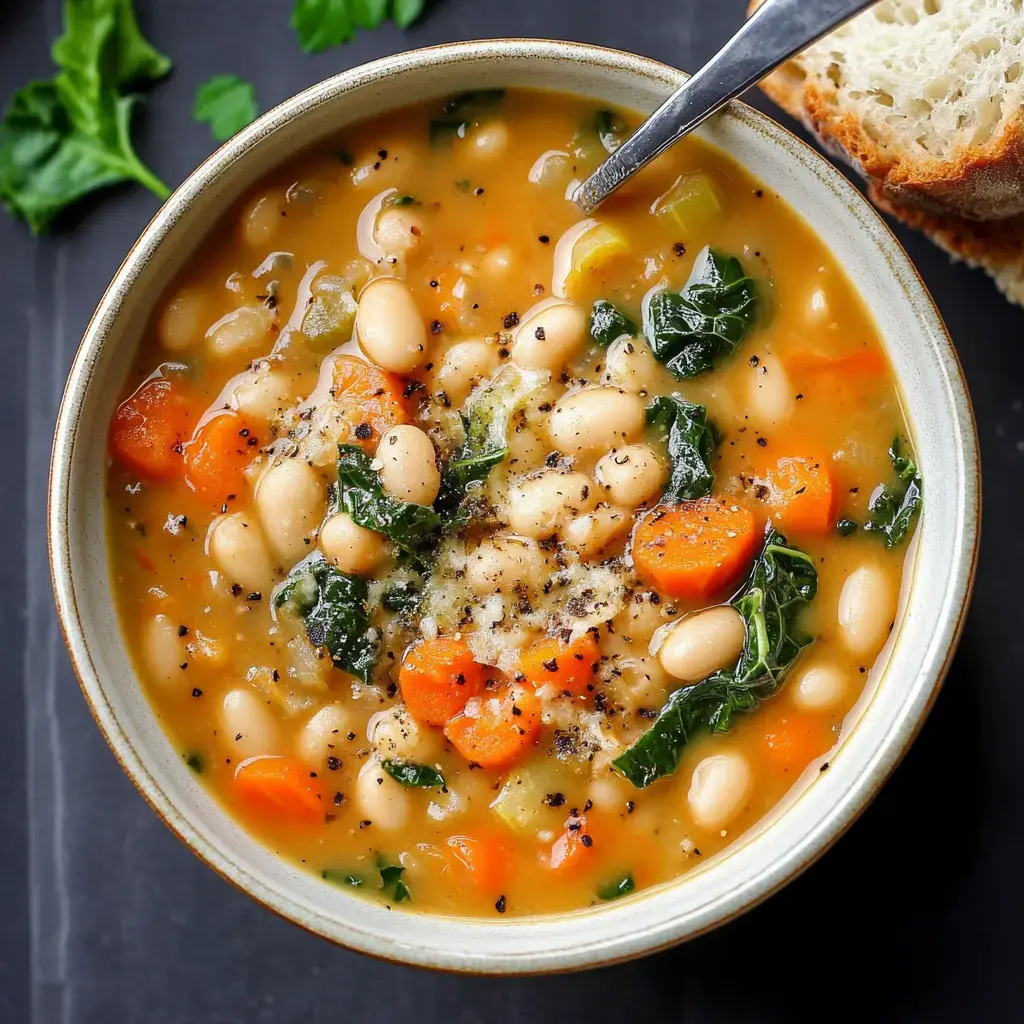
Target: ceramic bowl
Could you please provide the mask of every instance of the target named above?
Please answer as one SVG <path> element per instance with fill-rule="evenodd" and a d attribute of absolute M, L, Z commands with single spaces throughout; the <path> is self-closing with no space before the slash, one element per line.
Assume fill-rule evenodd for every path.
<path fill-rule="evenodd" d="M 830 164 L 767 117 L 737 103 L 698 134 L 729 153 L 790 203 L 828 243 L 878 321 L 901 388 L 926 487 L 924 511 L 909 559 L 899 621 L 873 679 L 826 771 L 804 781 L 774 814 L 709 863 L 679 879 L 613 904 L 554 916 L 493 921 L 394 912 L 330 886 L 280 859 L 237 826 L 210 798 L 170 745 L 143 692 L 124 647 L 112 597 L 104 517 L 105 429 L 143 328 L 162 293 L 224 210 L 275 166 L 351 123 L 418 100 L 474 88 L 526 86 L 562 90 L 650 113 L 686 78 L 680 71 L 634 55 L 565 42 L 508 40 L 464 43 L 399 54 L 330 78 L 273 109 L 222 147 L 184 182 L 153 220 L 120 268 L 88 327 L 70 374 L 56 430 L 50 481 L 49 536 L 53 581 L 61 623 L 86 698 L 115 756 L 154 809 L 199 857 L 254 898 L 305 928 L 349 947 L 398 962 L 469 972 L 516 973 L 575 969 L 634 957 L 696 935 L 743 912 L 801 872 L 850 825 L 888 776 L 922 724 L 951 659 L 971 590 L 979 528 L 979 470 L 976 435 L 963 377 L 940 317 L 908 258 L 872 208 Z"/>

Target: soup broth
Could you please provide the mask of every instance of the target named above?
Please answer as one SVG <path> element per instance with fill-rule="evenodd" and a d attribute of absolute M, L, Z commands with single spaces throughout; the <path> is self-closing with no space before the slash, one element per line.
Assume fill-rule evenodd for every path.
<path fill-rule="evenodd" d="M 893 625 L 909 530 L 921 495 L 896 388 L 876 328 L 833 254 L 788 205 L 725 155 L 693 138 L 673 148 L 587 220 L 566 197 L 640 118 L 568 96 L 519 91 L 476 93 L 414 106 L 347 129 L 335 143 L 273 174 L 209 234 L 150 323 L 110 428 L 108 515 L 114 582 L 124 634 L 151 702 L 175 747 L 227 812 L 279 854 L 337 885 L 402 908 L 460 915 L 536 915 L 588 906 L 680 876 L 727 847 L 773 808 L 801 778 L 823 770 Z"/>

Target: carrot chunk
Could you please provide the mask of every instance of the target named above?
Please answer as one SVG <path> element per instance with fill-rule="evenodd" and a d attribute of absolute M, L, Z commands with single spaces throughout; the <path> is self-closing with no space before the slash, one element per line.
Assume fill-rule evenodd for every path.
<path fill-rule="evenodd" d="M 173 478 L 182 471 L 182 447 L 189 434 L 190 415 L 186 396 L 182 384 L 167 377 L 155 376 L 146 381 L 128 398 L 119 405 L 111 422 L 109 437 L 109 449 L 114 459 L 127 467 L 153 478 Z"/>
<path fill-rule="evenodd" d="M 461 712 L 445 724 L 444 734 L 466 760 L 486 768 L 495 768 L 505 766 L 513 762 L 535 743 L 541 730 L 541 709 L 539 700 L 529 688 L 511 685 L 495 694 L 487 694 L 472 698 Z"/>
<path fill-rule="evenodd" d="M 663 594 L 677 599 L 704 600 L 737 579 L 752 561 L 759 537 L 752 512 L 723 497 L 711 496 L 681 503 L 677 506 L 656 508 L 641 520 L 635 530 L 632 543 L 632 557 L 637 574 Z"/>
<path fill-rule="evenodd" d="M 786 369 L 797 375 L 804 373 L 833 373 L 851 377 L 877 378 L 888 373 L 888 366 L 884 354 L 876 348 L 865 348 L 843 355 L 833 355 L 811 351 L 797 352 L 785 358 Z"/>
<path fill-rule="evenodd" d="M 520 654 L 520 670 L 530 684 L 536 688 L 550 684 L 558 691 L 577 697 L 586 697 L 592 689 L 591 685 L 600 657 L 597 644 L 592 634 L 588 632 L 569 645 L 555 638 L 547 638 L 537 641 Z"/>
<path fill-rule="evenodd" d="M 303 823 L 322 821 L 324 813 L 323 790 L 315 775 L 304 764 L 293 758 L 274 756 L 257 756 L 241 762 L 234 773 L 234 791 L 251 812 L 264 817 Z"/>
<path fill-rule="evenodd" d="M 593 857 L 593 839 L 588 828 L 588 822 L 584 815 L 570 815 L 565 822 L 565 830 L 552 844 L 548 863 L 552 870 L 563 871 L 574 871 L 584 867 Z"/>
<path fill-rule="evenodd" d="M 440 637 L 416 643 L 407 653 L 400 668 L 399 683 L 403 698 L 411 715 L 419 721 L 436 726 L 443 726 L 463 709 L 468 701 L 483 692 L 486 684 L 486 668 L 474 660 L 472 652 L 464 641 L 453 638 Z"/>
<path fill-rule="evenodd" d="M 368 451 L 375 451 L 382 435 L 392 427 L 408 421 L 401 378 L 355 356 L 339 356 L 334 360 L 332 396 L 341 408 L 341 416 L 349 424 L 350 434 L 338 440 L 359 444 Z"/>
<path fill-rule="evenodd" d="M 828 720 L 822 716 L 786 714 L 768 725 L 763 736 L 763 747 L 767 761 L 775 770 L 783 774 L 798 775 L 816 758 L 825 753 L 834 744 L 834 737 L 830 730 Z"/>
<path fill-rule="evenodd" d="M 486 833 L 480 833 L 473 835 L 454 835 L 445 840 L 449 861 L 468 872 L 473 881 L 483 892 L 496 894 L 502 890 L 510 875 L 512 860 L 512 853 L 509 843 L 498 836 Z"/>
<path fill-rule="evenodd" d="M 258 453 L 262 438 L 248 421 L 233 411 L 225 410 L 216 414 L 201 425 L 195 435 L 184 447 L 185 480 L 189 487 L 201 496 L 219 504 L 223 503 L 227 496 L 241 493 L 245 482 L 244 473 Z"/>
<path fill-rule="evenodd" d="M 834 523 L 837 493 L 831 469 L 825 460 L 797 456 L 779 458 L 775 466 L 769 469 L 765 479 L 768 490 L 767 504 L 773 511 L 773 517 L 788 530 L 803 533 L 822 533 L 831 529 Z"/>

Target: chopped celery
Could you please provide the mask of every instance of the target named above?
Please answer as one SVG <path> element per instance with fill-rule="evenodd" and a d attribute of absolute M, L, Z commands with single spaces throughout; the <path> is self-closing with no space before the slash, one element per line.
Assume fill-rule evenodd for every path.
<path fill-rule="evenodd" d="M 631 251 L 631 245 L 622 233 L 608 224 L 596 222 L 575 239 L 572 249 L 569 269 L 563 285 L 567 297 L 578 291 L 583 284 L 585 278 L 616 258 Z"/>
<path fill-rule="evenodd" d="M 724 206 L 719 189 L 709 176 L 700 171 L 679 176 L 672 186 L 652 207 L 652 211 L 670 225 L 673 231 L 681 231 L 686 237 L 723 214 Z"/>
<path fill-rule="evenodd" d="M 301 328 L 303 334 L 315 348 L 322 350 L 332 349 L 351 339 L 357 305 L 352 293 L 352 285 L 347 279 L 333 275 L 321 275 L 315 280 L 311 302 L 303 316 Z"/>
<path fill-rule="evenodd" d="M 566 785 L 574 781 L 571 771 L 559 762 L 553 762 L 546 759 L 535 759 L 516 769 L 509 775 L 497 796 L 490 806 L 509 827 L 516 830 L 528 829 L 545 810 L 555 818 L 564 818 L 566 799 L 564 792 Z"/>

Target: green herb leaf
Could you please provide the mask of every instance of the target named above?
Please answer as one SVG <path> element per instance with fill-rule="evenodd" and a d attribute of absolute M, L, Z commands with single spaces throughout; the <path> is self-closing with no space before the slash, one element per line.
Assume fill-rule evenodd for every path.
<path fill-rule="evenodd" d="M 325 649 L 336 667 L 355 676 L 365 683 L 369 684 L 377 661 L 379 642 L 371 631 L 367 606 L 368 586 L 366 580 L 344 574 L 322 556 L 319 552 L 315 552 L 294 567 L 283 582 L 274 590 L 273 607 L 300 618 L 304 623 L 308 638 L 315 647 Z"/>
<path fill-rule="evenodd" d="M 841 518 L 836 523 L 836 531 L 842 536 L 849 536 L 857 530 L 859 524 L 854 520 L 847 518 Z"/>
<path fill-rule="evenodd" d="M 606 300 L 597 300 L 592 307 L 589 328 L 590 336 L 597 345 L 602 348 L 608 348 L 614 341 L 623 336 L 633 336 L 636 332 L 636 324 L 611 303 Z"/>
<path fill-rule="evenodd" d="M 403 866 L 389 864 L 378 861 L 378 866 L 381 879 L 381 888 L 387 893 L 393 896 L 396 903 L 400 903 L 411 899 L 411 894 L 401 877 L 405 870 Z"/>
<path fill-rule="evenodd" d="M 294 0 L 290 24 L 297 34 L 301 49 L 307 53 L 315 53 L 351 41 L 357 29 L 375 29 L 390 16 L 399 28 L 406 29 L 419 18 L 425 7 L 425 0 Z"/>
<path fill-rule="evenodd" d="M 227 140 L 255 119 L 259 112 L 253 85 L 235 75 L 226 74 L 214 76 L 197 89 L 192 115 L 197 122 L 209 124 L 213 136 L 218 142 Z"/>
<path fill-rule="evenodd" d="M 397 580 L 386 588 L 381 595 L 381 604 L 386 610 L 399 614 L 408 616 L 417 609 L 422 598 L 422 588 L 410 580 Z"/>
<path fill-rule="evenodd" d="M 192 752 L 185 755 L 185 762 L 188 767 L 197 774 L 202 774 L 204 770 L 204 760 L 202 755 L 197 752 Z"/>
<path fill-rule="evenodd" d="M 676 770 L 683 748 L 695 732 L 703 728 L 722 733 L 730 727 L 734 712 L 754 710 L 760 702 L 777 692 L 801 650 L 814 639 L 798 631 L 798 615 L 817 593 L 817 575 L 811 556 L 787 545 L 786 538 L 771 528 L 748 580 L 731 602 L 744 619 L 747 633 L 744 646 L 735 668 L 720 671 L 693 685 L 686 686 L 672 693 L 651 728 L 614 761 L 615 767 L 639 789 Z"/>
<path fill-rule="evenodd" d="M 382 761 L 383 770 L 396 781 L 407 788 L 445 788 L 445 782 L 442 774 L 432 767 L 412 761 L 386 759 Z"/>
<path fill-rule="evenodd" d="M 681 294 L 665 291 L 656 294 L 650 299 L 644 320 L 644 334 L 656 359 L 664 364 L 677 379 L 691 377 L 711 369 L 716 359 L 734 352 L 744 339 L 755 318 L 756 294 L 753 280 L 746 276 L 739 259 L 707 247 L 698 256 L 689 280 Z"/>
<path fill-rule="evenodd" d="M 429 135 L 431 143 L 437 143 L 457 137 L 464 137 L 469 127 L 485 113 L 500 104 L 504 96 L 504 89 L 486 89 L 455 94 L 444 106 L 440 115 L 429 122 Z"/>
<path fill-rule="evenodd" d="M 33 82 L 14 94 L 0 122 L 0 201 L 12 215 L 23 217 L 35 234 L 46 230 L 60 211 L 95 190 L 125 181 L 138 181 L 163 200 L 170 194 L 166 186 L 138 159 L 130 141 L 130 119 L 137 97 L 123 94 L 129 87 L 146 84 L 166 74 L 171 63 L 142 37 L 129 0 L 67 0 L 64 9 L 64 34 L 53 44 L 52 55 L 60 70 L 52 80 Z"/>
<path fill-rule="evenodd" d="M 341 869 L 333 869 L 329 868 L 321 871 L 322 878 L 335 884 L 345 885 L 351 887 L 362 887 L 365 883 L 365 879 L 361 876 L 355 873 Z"/>
<path fill-rule="evenodd" d="M 664 492 L 663 499 L 673 501 L 691 500 L 709 495 L 713 487 L 715 476 L 712 466 L 715 454 L 716 443 L 714 427 L 707 418 L 706 406 L 690 403 L 678 395 L 657 397 L 646 409 L 646 419 L 648 426 L 663 432 L 672 466 L 671 476 Z"/>
<path fill-rule="evenodd" d="M 890 549 L 902 543 L 910 533 L 923 499 L 923 485 L 918 469 L 910 458 L 902 454 L 903 439 L 897 435 L 888 451 L 896 478 L 889 485 L 880 487 L 872 496 L 869 506 L 870 518 L 864 526 L 865 531 L 881 533 L 884 546 Z"/>
<path fill-rule="evenodd" d="M 635 890 L 635 881 L 630 871 L 623 875 L 605 884 L 598 888 L 597 893 L 599 898 L 606 901 L 616 899 L 626 895 Z"/>
<path fill-rule="evenodd" d="M 413 24 L 422 14 L 425 6 L 425 0 L 394 0 L 392 17 L 398 27 L 404 30 Z"/>

